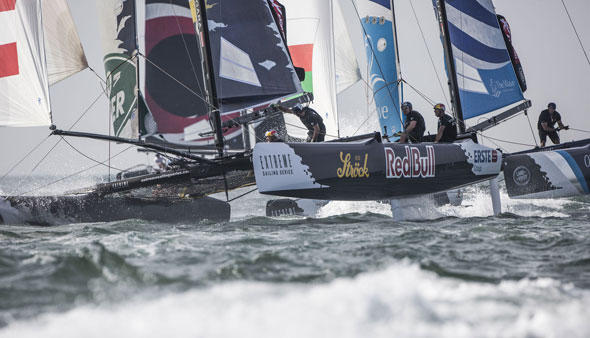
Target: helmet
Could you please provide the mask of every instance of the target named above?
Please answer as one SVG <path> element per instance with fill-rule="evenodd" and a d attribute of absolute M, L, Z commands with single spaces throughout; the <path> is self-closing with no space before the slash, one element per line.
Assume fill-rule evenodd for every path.
<path fill-rule="evenodd" d="M 275 130 L 270 130 L 265 133 L 265 137 L 276 137 L 277 135 L 277 131 Z"/>
<path fill-rule="evenodd" d="M 408 107 L 411 111 L 413 107 L 412 108 L 412 103 L 408 101 L 405 101 L 407 102 L 403 102 L 401 105 L 402 110 L 404 107 Z"/>
<path fill-rule="evenodd" d="M 552 102 L 551 102 L 548 104 L 548 108 L 551 108 L 556 109 L 556 104 Z"/>
<path fill-rule="evenodd" d="M 438 104 L 434 105 L 434 109 L 437 110 L 442 110 L 444 112 L 446 108 L 445 109 L 445 105 L 441 103 L 436 103 Z"/>

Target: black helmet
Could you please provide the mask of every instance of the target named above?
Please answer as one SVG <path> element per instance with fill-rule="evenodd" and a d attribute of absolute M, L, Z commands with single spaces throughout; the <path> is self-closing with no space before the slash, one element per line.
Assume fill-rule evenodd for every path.
<path fill-rule="evenodd" d="M 548 104 L 548 108 L 551 108 L 556 109 L 556 104 L 552 102 L 551 102 Z"/>
<path fill-rule="evenodd" d="M 413 107 L 412 108 L 412 103 L 408 101 L 405 101 L 407 102 L 403 102 L 401 105 L 402 110 L 404 107 L 408 107 L 411 111 Z"/>
<path fill-rule="evenodd" d="M 302 111 L 303 109 L 302 105 L 299 103 L 294 106 L 293 106 L 292 110 L 294 113 L 298 113 Z"/>

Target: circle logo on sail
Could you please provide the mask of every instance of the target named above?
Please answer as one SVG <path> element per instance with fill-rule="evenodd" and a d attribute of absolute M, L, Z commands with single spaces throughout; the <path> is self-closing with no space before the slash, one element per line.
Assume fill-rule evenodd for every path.
<path fill-rule="evenodd" d="M 588 154 L 587 153 L 584 157 L 584 163 L 587 168 L 590 168 L 590 155 Z"/>
<path fill-rule="evenodd" d="M 531 176 L 531 174 L 528 168 L 524 166 L 518 166 L 513 172 L 513 180 L 517 185 L 522 186 L 526 185 L 530 182 Z"/>
<path fill-rule="evenodd" d="M 381 38 L 378 40 L 377 47 L 377 48 L 379 52 L 383 52 L 386 48 L 387 46 L 387 42 L 385 38 Z"/>

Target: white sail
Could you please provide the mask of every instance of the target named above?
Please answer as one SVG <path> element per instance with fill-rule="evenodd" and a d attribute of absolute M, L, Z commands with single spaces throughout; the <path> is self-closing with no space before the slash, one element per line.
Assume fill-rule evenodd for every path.
<path fill-rule="evenodd" d="M 88 64 L 73 20 L 66 0 L 44 0 L 42 9 L 43 11 L 43 22 L 49 84 L 51 85 L 87 68 Z"/>
<path fill-rule="evenodd" d="M 311 66 L 313 70 L 306 69 L 306 76 L 312 76 L 314 100 L 311 107 L 321 115 L 326 126 L 327 138 L 338 135 L 338 118 L 336 98 L 336 74 L 334 60 L 334 46 L 332 26 L 332 1 L 304 0 L 284 0 L 282 4 L 286 7 L 287 21 L 287 41 L 296 67 L 303 67 L 296 63 L 303 58 L 300 52 L 308 53 L 309 49 L 302 49 L 298 50 L 298 46 L 309 46 L 312 52 Z M 302 138 L 306 137 L 307 131 L 296 116 L 285 114 L 289 135 Z M 304 81 L 304 90 L 308 90 Z"/>
<path fill-rule="evenodd" d="M 47 126 L 51 124 L 50 108 L 46 60 L 43 33 L 41 0 L 2 0 L 0 6 L 0 126 Z"/>
<path fill-rule="evenodd" d="M 341 0 L 333 0 L 333 26 L 334 38 L 336 82 L 337 91 L 338 95 L 362 79 L 355 52 L 351 40 L 348 27 L 349 25 L 361 27 L 359 25 L 354 25 L 358 22 L 358 18 L 352 16 L 352 22 L 346 22 L 343 10 L 340 4 Z"/>

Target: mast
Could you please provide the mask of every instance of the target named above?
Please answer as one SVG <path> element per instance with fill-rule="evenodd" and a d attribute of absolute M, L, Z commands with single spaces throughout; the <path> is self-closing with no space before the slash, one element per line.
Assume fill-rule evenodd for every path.
<path fill-rule="evenodd" d="M 205 97 L 208 107 L 208 114 L 210 123 L 215 134 L 215 143 L 219 156 L 223 157 L 224 147 L 223 132 L 221 126 L 221 120 L 217 97 L 214 69 L 213 70 L 212 59 L 210 48 L 209 33 L 206 11 L 206 0 L 190 0 L 190 5 L 196 32 L 196 37 L 200 46 L 202 70 L 203 81 L 204 85 Z"/>
<path fill-rule="evenodd" d="M 461 103 L 454 59 L 448 27 L 445 4 L 445 0 L 436 0 L 437 9 L 439 16 L 439 23 L 441 31 L 441 39 L 442 37 L 445 56 L 445 61 L 447 69 L 451 99 L 453 107 L 458 124 L 459 133 L 465 133 L 465 127 Z"/>
<path fill-rule="evenodd" d="M 396 88 L 398 88 L 398 92 L 401 96 L 401 101 L 404 102 L 403 95 L 403 87 L 401 67 L 399 51 L 398 39 L 397 32 L 396 17 L 394 5 L 394 0 L 390 0 L 392 13 L 392 18 L 393 36 L 395 48 L 396 56 L 396 67 L 398 78 L 398 83 Z M 398 113 L 400 116 L 400 121 L 402 118 L 401 114 L 399 114 L 399 110 Z M 396 109 L 397 112 L 397 106 Z"/>

